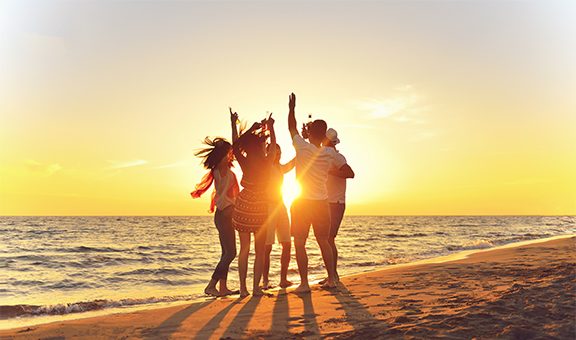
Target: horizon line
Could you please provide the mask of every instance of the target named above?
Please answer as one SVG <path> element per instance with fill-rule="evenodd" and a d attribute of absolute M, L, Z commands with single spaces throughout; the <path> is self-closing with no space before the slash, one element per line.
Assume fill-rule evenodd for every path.
<path fill-rule="evenodd" d="M 356 217 L 576 217 L 576 214 L 384 214 L 380 215 L 374 214 L 347 214 L 343 216 Z M 2 217 L 206 217 L 213 216 L 213 214 L 205 214 L 203 215 L 0 215 L 0 219 Z"/>

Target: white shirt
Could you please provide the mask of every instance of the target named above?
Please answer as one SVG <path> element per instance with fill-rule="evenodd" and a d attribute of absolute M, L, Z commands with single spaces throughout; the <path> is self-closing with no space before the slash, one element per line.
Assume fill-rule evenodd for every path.
<path fill-rule="evenodd" d="M 231 170 L 226 171 L 225 175 L 221 176 L 220 172 L 217 168 L 213 171 L 215 190 L 216 188 L 215 204 L 218 209 L 222 210 L 231 205 L 235 204 L 235 198 L 231 198 L 227 195 L 231 185 L 233 185 L 234 176 L 231 174 Z"/>
<path fill-rule="evenodd" d="M 339 168 L 345 164 L 337 155 L 338 153 L 332 148 L 318 147 L 306 141 L 297 134 L 293 136 L 293 144 L 296 150 L 296 176 L 302 188 L 300 197 L 304 199 L 315 200 L 325 200 L 329 197 L 326 186 L 326 182 L 328 177 L 328 171 L 332 168 Z"/>
<path fill-rule="evenodd" d="M 328 175 L 328 178 L 326 184 L 328 195 L 328 203 L 345 203 L 346 183 L 346 179 L 338 176 Z M 338 164 L 342 163 L 343 164 L 347 164 L 345 157 L 336 150 L 334 149 L 336 153 L 336 157 L 338 158 Z M 339 168 L 333 168 L 329 170 L 338 170 Z"/>

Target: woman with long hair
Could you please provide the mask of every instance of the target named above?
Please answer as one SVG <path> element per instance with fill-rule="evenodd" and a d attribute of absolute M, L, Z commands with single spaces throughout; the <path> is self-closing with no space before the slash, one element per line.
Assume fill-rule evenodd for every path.
<path fill-rule="evenodd" d="M 233 151 L 243 173 L 241 184 L 243 188 L 237 198 L 233 216 L 233 226 L 239 232 L 240 248 L 238 264 L 240 285 L 240 297 L 249 295 L 246 285 L 248 258 L 251 241 L 251 234 L 254 234 L 255 254 L 254 267 L 253 296 L 260 296 L 264 294 L 260 286 L 264 264 L 266 234 L 266 230 L 263 226 L 268 216 L 268 202 L 266 193 L 270 168 L 275 156 L 275 147 L 270 153 L 266 155 L 266 142 L 269 134 L 272 143 L 276 144 L 274 129 L 274 121 L 271 116 L 260 123 L 254 123 L 250 129 L 241 135 L 234 144 Z"/>
<path fill-rule="evenodd" d="M 232 217 L 236 198 L 239 192 L 239 187 L 235 174 L 231 171 L 232 163 L 234 158 L 231 144 L 223 138 L 217 138 L 211 139 L 207 137 L 203 142 L 208 146 L 194 154 L 203 159 L 203 165 L 208 171 L 201 181 L 191 193 L 192 198 L 198 198 L 210 188 L 214 182 L 210 208 L 210 212 L 214 212 L 215 207 L 214 223 L 218 231 L 220 243 L 222 251 L 221 257 L 213 273 L 212 277 L 204 291 L 206 295 L 217 296 L 223 296 L 238 293 L 238 291 L 233 291 L 227 288 L 227 276 L 230 265 L 236 255 L 236 243 L 235 232 L 232 222 Z M 219 284 L 219 289 L 215 289 L 218 282 Z"/>

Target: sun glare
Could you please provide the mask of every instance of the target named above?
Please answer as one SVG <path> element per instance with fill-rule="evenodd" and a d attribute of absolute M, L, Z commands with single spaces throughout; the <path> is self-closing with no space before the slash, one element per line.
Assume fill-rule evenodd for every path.
<path fill-rule="evenodd" d="M 301 189 L 299 184 L 294 177 L 290 176 L 285 176 L 284 182 L 282 188 L 283 199 L 285 204 L 288 209 L 294 200 L 300 195 Z"/>

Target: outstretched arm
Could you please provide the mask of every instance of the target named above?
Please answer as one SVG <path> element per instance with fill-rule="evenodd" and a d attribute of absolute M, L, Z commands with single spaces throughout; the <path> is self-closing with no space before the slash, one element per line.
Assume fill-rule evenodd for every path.
<path fill-rule="evenodd" d="M 276 146 L 276 139 L 274 127 L 275 120 L 272 118 L 272 114 L 270 114 L 270 115 L 266 121 L 267 128 L 270 132 L 270 136 L 271 142 L 270 152 L 268 153 L 267 157 L 270 162 L 274 162 L 276 155 L 277 151 Z"/>
<path fill-rule="evenodd" d="M 243 154 L 241 149 L 240 146 L 242 144 L 242 140 L 246 138 L 245 136 L 246 136 L 261 127 L 260 123 L 255 122 L 250 128 L 249 130 L 245 132 L 240 136 L 237 139 L 233 144 L 233 152 L 236 158 L 240 164 L 242 167 L 242 165 L 246 158 Z"/>
<path fill-rule="evenodd" d="M 288 126 L 291 137 L 298 135 L 297 124 L 295 116 L 296 97 L 294 93 L 292 93 L 289 97 L 289 107 L 288 122 Z"/>
<path fill-rule="evenodd" d="M 329 171 L 329 174 L 337 177 L 344 178 L 354 178 L 355 174 L 351 167 L 347 164 L 345 164 L 337 170 L 335 170 Z"/>
<path fill-rule="evenodd" d="M 232 133 L 232 143 L 235 144 L 238 139 L 238 132 L 237 123 L 239 118 L 237 113 L 232 111 L 231 107 L 229 107 L 231 123 Z"/>
<path fill-rule="evenodd" d="M 284 174 L 290 171 L 294 168 L 295 164 L 295 159 L 297 158 L 294 158 L 288 162 L 287 163 L 280 166 L 281 170 L 282 173 Z"/>

